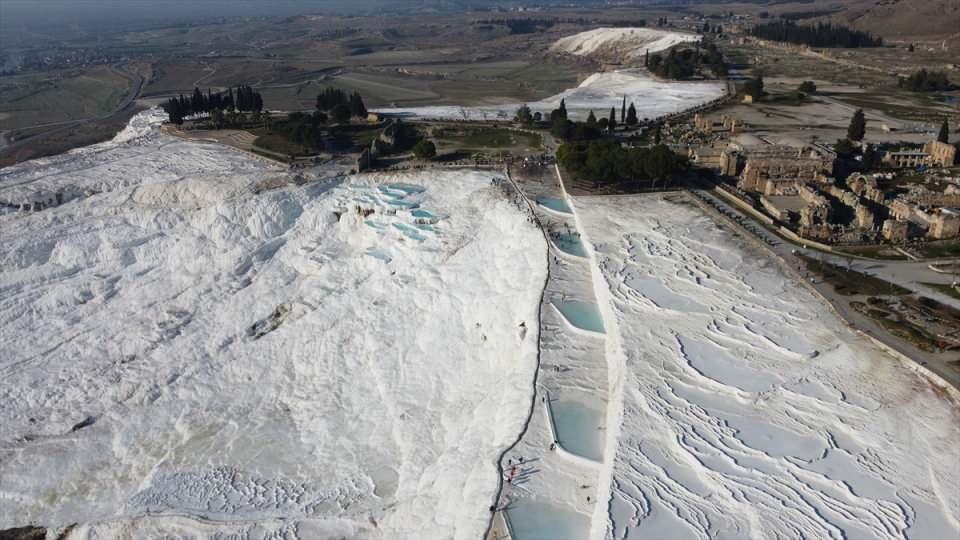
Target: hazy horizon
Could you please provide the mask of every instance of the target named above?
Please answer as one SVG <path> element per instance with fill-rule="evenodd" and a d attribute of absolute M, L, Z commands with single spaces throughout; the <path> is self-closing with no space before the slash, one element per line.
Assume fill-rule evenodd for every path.
<path fill-rule="evenodd" d="M 8 30 L 64 26 L 75 26 L 87 29 L 102 30 L 124 24 L 187 20 L 198 20 L 222 17 L 286 16 L 314 13 L 330 13 L 359 14 L 375 9 L 381 9 L 404 4 L 420 6 L 437 2 L 394 0 L 156 0 L 3 0 L 0 4 L 0 25 Z"/>
<path fill-rule="evenodd" d="M 560 4 L 595 4 L 599 0 L 576 0 L 565 2 L 557 0 L 233 0 L 3 0 L 0 4 L 0 29 L 7 32 L 57 30 L 67 29 L 82 32 L 123 31 L 141 29 L 156 24 L 191 22 L 234 17 L 282 17 L 307 14 L 380 15 L 401 15 L 435 11 L 445 13 L 495 7 L 500 7 Z M 0 49 L 6 45 L 0 41 Z"/>

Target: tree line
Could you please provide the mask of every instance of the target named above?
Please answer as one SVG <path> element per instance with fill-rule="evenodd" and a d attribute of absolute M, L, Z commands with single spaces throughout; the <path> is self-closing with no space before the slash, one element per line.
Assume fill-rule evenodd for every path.
<path fill-rule="evenodd" d="M 177 97 L 170 98 L 163 107 L 171 122 L 178 125 L 182 124 L 185 118 L 193 115 L 206 114 L 215 111 L 223 111 L 260 112 L 263 108 L 263 101 L 261 95 L 248 86 L 242 85 L 236 88 L 236 94 L 232 87 L 223 92 L 214 93 L 210 90 L 205 94 L 198 88 L 194 89 L 192 96 L 188 98 L 181 94 Z"/>
<path fill-rule="evenodd" d="M 570 141 L 558 148 L 557 159 L 564 168 L 591 180 L 595 187 L 622 181 L 648 181 L 651 187 L 666 186 L 675 175 L 688 167 L 687 159 L 675 153 L 666 145 L 660 144 L 650 147 L 624 148 L 617 141 L 609 140 Z"/>
<path fill-rule="evenodd" d="M 560 164 L 573 173 L 590 179 L 596 186 L 627 180 L 639 181 L 647 179 L 652 187 L 656 187 L 658 182 L 668 183 L 673 176 L 687 168 L 687 159 L 677 155 L 667 146 L 660 144 L 658 127 L 656 144 L 649 148 L 623 148 L 617 141 L 603 138 L 603 131 L 612 132 L 618 124 L 617 107 L 611 107 L 608 116 L 598 119 L 592 110 L 585 122 L 576 122 L 569 120 L 564 99 L 558 107 L 550 112 L 551 134 L 566 141 L 558 150 L 557 157 Z M 628 108 L 625 96 L 619 111 L 619 123 L 631 126 L 639 124 L 635 106 L 631 102 Z M 517 118 L 528 117 L 529 109 L 525 106 L 518 110 Z"/>
<path fill-rule="evenodd" d="M 316 100 L 316 109 L 327 114 L 334 121 L 338 123 L 348 122 L 351 117 L 365 118 L 368 113 L 367 109 L 360 94 L 356 92 L 349 94 L 339 89 L 328 87 L 319 93 Z"/>
<path fill-rule="evenodd" d="M 918 92 L 948 91 L 953 89 L 954 85 L 949 80 L 944 72 L 930 71 L 922 69 L 907 77 L 900 77 L 898 80 L 898 86 L 905 89 Z"/>
<path fill-rule="evenodd" d="M 883 45 L 883 40 L 866 32 L 851 29 L 845 26 L 828 23 L 819 23 L 815 25 L 799 25 L 792 21 L 786 20 L 779 20 L 754 26 L 750 31 L 751 36 L 774 41 L 808 45 L 812 47 L 829 48 L 848 48 L 879 47 Z"/>

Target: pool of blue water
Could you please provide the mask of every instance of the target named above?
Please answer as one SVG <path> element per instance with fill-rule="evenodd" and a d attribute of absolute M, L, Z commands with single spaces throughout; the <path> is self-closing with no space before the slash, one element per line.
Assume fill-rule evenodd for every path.
<path fill-rule="evenodd" d="M 427 239 L 423 235 L 419 234 L 418 229 L 412 226 L 401 223 L 394 223 L 393 226 L 397 229 L 401 231 L 404 235 L 414 240 L 419 241 L 424 241 Z"/>
<path fill-rule="evenodd" d="M 419 207 L 419 202 L 415 201 L 411 201 L 400 199 L 391 199 L 386 201 L 387 205 L 402 207 L 411 209 Z"/>
<path fill-rule="evenodd" d="M 553 301 L 554 304 L 565 318 L 574 326 L 581 329 L 599 333 L 605 333 L 602 319 L 596 304 L 571 300 L 569 301 Z"/>
<path fill-rule="evenodd" d="M 435 215 L 428 211 L 423 209 L 415 209 L 410 214 L 415 218 L 417 218 L 431 220 L 437 219 Z"/>
<path fill-rule="evenodd" d="M 506 512 L 508 517 L 513 535 L 513 540 L 582 540 L 589 537 L 590 522 L 588 516 L 574 512 L 558 509 L 552 505 L 521 499 L 510 505 Z"/>
<path fill-rule="evenodd" d="M 554 425 L 560 445 L 566 450 L 574 454 L 596 461 L 602 461 L 605 442 L 604 435 L 604 414 L 602 410 L 592 408 L 578 401 L 561 399 L 550 403 Z"/>
<path fill-rule="evenodd" d="M 551 237 L 555 245 L 562 251 L 568 254 L 579 257 L 587 257 L 587 252 L 580 238 L 573 234 L 562 234 Z"/>
<path fill-rule="evenodd" d="M 370 220 L 366 220 L 365 223 L 370 227 L 377 230 L 382 230 L 387 226 L 384 224 L 380 223 Z"/>
<path fill-rule="evenodd" d="M 374 248 L 370 248 L 364 253 L 367 255 L 372 257 L 383 261 L 389 263 L 392 259 L 387 253 L 382 250 Z"/>
<path fill-rule="evenodd" d="M 392 183 L 390 184 L 386 184 L 386 187 L 390 189 L 395 190 L 401 191 L 407 194 L 420 193 L 425 191 L 425 187 L 411 184 L 399 183 Z"/>
<path fill-rule="evenodd" d="M 570 214 L 572 212 L 565 200 L 559 198 L 539 197 L 535 201 L 540 205 L 557 212 Z"/>

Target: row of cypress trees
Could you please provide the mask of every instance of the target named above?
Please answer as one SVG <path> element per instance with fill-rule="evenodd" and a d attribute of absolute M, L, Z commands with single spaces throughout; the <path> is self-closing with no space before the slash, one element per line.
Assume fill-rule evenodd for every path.
<path fill-rule="evenodd" d="M 224 92 L 213 93 L 210 89 L 205 95 L 198 87 L 194 89 L 192 96 L 188 98 L 182 94 L 177 97 L 170 98 L 164 106 L 171 122 L 177 124 L 182 124 L 184 119 L 192 115 L 208 113 L 214 110 L 232 110 L 261 112 L 263 108 L 263 101 L 261 95 L 249 86 L 242 85 L 237 88 L 235 93 L 233 87 Z"/>

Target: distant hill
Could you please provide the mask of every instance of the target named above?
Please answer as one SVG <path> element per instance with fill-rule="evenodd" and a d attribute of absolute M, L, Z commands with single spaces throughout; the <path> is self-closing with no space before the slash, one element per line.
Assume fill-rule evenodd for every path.
<path fill-rule="evenodd" d="M 831 19 L 861 30 L 866 30 L 889 39 L 948 39 L 952 41 L 960 40 L 960 0 L 848 0 L 846 9 L 832 16 Z"/>
<path fill-rule="evenodd" d="M 709 13 L 728 12 L 756 14 L 766 12 L 772 17 L 785 15 L 804 25 L 824 20 L 841 23 L 859 30 L 867 31 L 891 41 L 910 40 L 924 41 L 946 39 L 960 45 L 960 0 L 707 0 L 660 0 L 652 4 L 684 4 L 697 11 Z"/>

